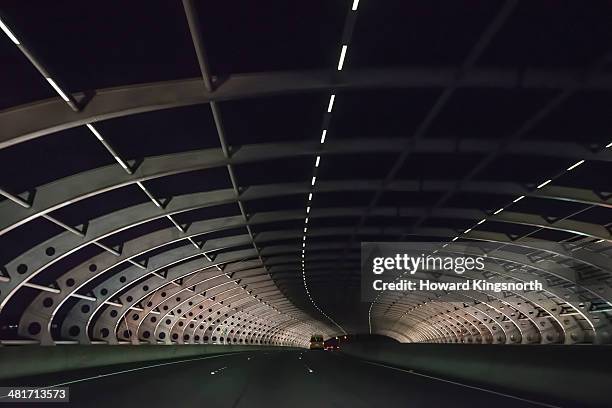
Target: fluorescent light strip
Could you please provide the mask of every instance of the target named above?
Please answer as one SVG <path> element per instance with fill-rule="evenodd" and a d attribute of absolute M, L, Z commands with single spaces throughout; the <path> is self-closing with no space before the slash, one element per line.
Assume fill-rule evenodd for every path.
<path fill-rule="evenodd" d="M 312 191 L 310 194 L 309 192 L 308 201 L 311 201 L 313 196 Z"/>
<path fill-rule="evenodd" d="M 501 208 L 499 209 L 493 213 L 494 215 L 498 214 L 503 211 L 504 208 Z"/>
<path fill-rule="evenodd" d="M 456 237 L 452 239 L 453 242 L 457 240 L 458 240 L 459 237 Z"/>
<path fill-rule="evenodd" d="M 18 40 L 10 30 L 0 18 L 0 27 L 4 32 L 11 40 L 15 45 L 20 45 L 20 43 Z"/>
<path fill-rule="evenodd" d="M 87 122 L 86 126 L 94 135 L 107 149 L 118 163 L 122 166 L 122 168 L 128 172 L 132 172 L 131 171 L 127 164 L 118 156 L 114 150 L 104 139 L 94 126 L 88 123 Z M 141 186 L 142 189 L 145 190 L 144 187 Z M 149 195 L 148 193 L 147 191 L 147 195 Z"/>
<path fill-rule="evenodd" d="M 347 50 L 347 45 L 343 45 L 342 48 L 339 61 L 337 70 L 340 71 L 342 70 L 346 54 Z"/>
<path fill-rule="evenodd" d="M 314 186 L 316 182 L 316 176 L 313 176 L 311 181 L 311 185 Z"/>
<path fill-rule="evenodd" d="M 325 128 L 322 132 L 322 134 L 320 142 L 322 145 L 325 141 L 327 131 Z"/>
<path fill-rule="evenodd" d="M 353 0 L 352 11 L 356 11 L 358 9 L 359 1 L 360 0 Z"/>
<path fill-rule="evenodd" d="M 486 220 L 487 219 L 483 219 L 481 220 L 476 224 L 479 225 L 483 224 Z"/>
<path fill-rule="evenodd" d="M 609 143 L 609 144 L 604 147 L 608 148 L 611 148 L 612 146 L 612 142 Z"/>
<path fill-rule="evenodd" d="M 305 224 L 308 224 L 309 219 L 307 216 L 305 219 Z"/>
<path fill-rule="evenodd" d="M 47 77 L 45 78 L 48 82 L 60 96 L 65 102 L 70 102 L 69 98 L 55 82 L 52 78 Z"/>
<path fill-rule="evenodd" d="M 158 208 L 162 208 L 162 206 L 160 202 L 148 191 L 140 181 L 135 182 L 141 189 L 151 200 Z M 190 238 L 188 239 L 191 241 L 197 248 L 197 246 L 194 241 Z"/>
<path fill-rule="evenodd" d="M 87 123 L 86 125 L 89 130 L 95 135 L 97 139 L 103 142 L 104 140 L 102 136 L 100 134 L 91 124 Z"/>
<path fill-rule="evenodd" d="M 306 211 L 308 214 L 310 211 L 311 207 L 309 206 L 307 206 Z"/>
<path fill-rule="evenodd" d="M 167 217 L 175 226 L 181 233 L 183 233 L 185 232 L 181 226 L 169 215 L 166 215 L 166 219 Z"/>
<path fill-rule="evenodd" d="M 537 189 L 539 189 L 545 186 L 551 182 L 553 180 L 549 179 L 537 186 Z"/>
<path fill-rule="evenodd" d="M 116 155 L 112 155 L 121 166 L 125 170 L 129 172 L 130 171 L 131 171 L 125 162 L 117 156 Z"/>
<path fill-rule="evenodd" d="M 469 232 L 473 229 L 471 228 L 470 228 L 466 230 L 465 229 L 464 234 L 470 233 Z"/>
<path fill-rule="evenodd" d="M 573 165 L 567 168 L 566 171 L 570 171 L 574 169 L 579 166 L 585 162 L 585 160 L 581 160 L 579 161 Z"/>
<path fill-rule="evenodd" d="M 335 99 L 335 94 L 331 94 L 329 101 L 327 112 L 330 113 L 332 112 L 333 107 Z"/>
<path fill-rule="evenodd" d="M 514 200 L 513 199 L 513 203 L 516 203 L 526 197 L 523 195 L 519 197 Z"/>
<path fill-rule="evenodd" d="M 316 159 L 315 164 L 315 168 L 318 168 L 320 163 L 320 156 L 317 156 Z"/>

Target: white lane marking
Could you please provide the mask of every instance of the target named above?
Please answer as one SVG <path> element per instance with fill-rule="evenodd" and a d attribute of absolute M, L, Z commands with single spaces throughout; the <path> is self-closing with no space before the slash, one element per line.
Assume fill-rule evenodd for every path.
<path fill-rule="evenodd" d="M 214 375 L 226 369 L 227 368 L 229 367 L 226 366 L 224 367 L 222 367 L 214 371 L 211 371 L 210 374 L 213 375 Z"/>
<path fill-rule="evenodd" d="M 489 393 L 505 397 L 530 403 L 546 407 L 553 408 L 562 408 L 559 406 L 545 403 L 523 398 L 499 392 L 487 389 L 469 385 L 449 380 L 420 373 L 415 372 L 412 370 L 407 370 L 395 367 L 369 361 L 361 360 L 363 362 L 367 364 L 374 365 L 394 370 L 399 371 L 418 376 L 439 381 L 456 385 Z"/>
<path fill-rule="evenodd" d="M 97 375 L 98 376 L 87 377 L 70 381 L 53 385 L 42 387 L 37 387 L 40 389 L 45 389 L 67 385 L 111 376 L 152 368 L 168 365 L 177 364 L 187 362 L 195 361 L 225 357 L 242 354 L 240 351 L 236 353 L 209 356 L 196 358 L 164 363 L 157 364 L 125 370 L 109 373 Z M 0 396 L 0 399 L 8 397 L 6 396 Z"/>

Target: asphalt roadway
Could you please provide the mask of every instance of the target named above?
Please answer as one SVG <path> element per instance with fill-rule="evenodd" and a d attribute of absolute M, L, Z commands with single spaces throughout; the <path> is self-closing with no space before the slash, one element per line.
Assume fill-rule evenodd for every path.
<path fill-rule="evenodd" d="M 228 355 L 210 356 L 171 362 L 151 362 L 82 370 L 22 379 L 4 385 L 36 386 L 40 387 L 61 384 L 70 388 L 70 403 L 40 403 L 36 404 L 0 402 L 0 408 L 14 405 L 19 407 L 40 406 L 52 408 L 61 406 L 80 407 L 169 407 L 173 408 L 194 407 L 303 407 L 316 408 L 339 407 L 478 407 L 487 406 L 520 408 L 549 406 L 507 395 L 425 376 L 412 372 L 374 364 L 335 352 L 306 351 L 270 351 L 244 352 Z"/>

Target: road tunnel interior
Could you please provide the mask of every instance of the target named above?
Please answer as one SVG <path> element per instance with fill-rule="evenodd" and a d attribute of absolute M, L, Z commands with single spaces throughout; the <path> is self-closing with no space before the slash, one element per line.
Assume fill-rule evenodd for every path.
<path fill-rule="evenodd" d="M 312 334 L 339 340 L 341 352 L 476 385 L 487 379 L 443 370 L 435 357 L 460 354 L 481 362 L 506 354 L 518 363 L 512 375 L 537 368 L 520 364 L 542 352 L 548 368 L 563 360 L 593 381 L 582 389 L 597 394 L 609 381 L 595 356 L 610 355 L 612 304 L 612 120 L 612 6 L 610 2 L 486 1 L 315 0 L 307 3 L 184 0 L 180 2 L 40 2 L 7 0 L 0 3 L 0 90 L 0 354 L 63 360 L 67 350 L 150 347 L 123 362 L 154 360 L 183 357 L 204 353 L 309 349 Z M 540 280 L 543 289 L 520 292 L 388 291 L 366 301 L 362 295 L 362 246 L 363 242 L 432 243 L 440 253 L 450 253 L 453 245 L 492 245 L 479 278 L 489 282 Z M 581 393 L 557 396 L 543 384 L 543 398 L 579 404 Z M 38 375 L 35 365 L 24 364 L 21 376 Z M 94 367 L 48 364 L 60 371 Z M 116 365 L 123 360 L 111 350 L 104 358 Z M 402 358 L 421 353 L 432 363 Z M 491 386 L 512 389 L 505 378 Z M 537 386 L 524 392 L 538 397 Z"/>

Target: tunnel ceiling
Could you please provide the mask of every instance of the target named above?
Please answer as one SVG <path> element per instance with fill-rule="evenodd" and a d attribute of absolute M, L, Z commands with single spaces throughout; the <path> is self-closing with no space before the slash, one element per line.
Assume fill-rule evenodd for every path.
<path fill-rule="evenodd" d="M 0 39 L 0 309 L 1 344 L 207 342 L 306 345 L 313 332 L 327 336 L 371 332 L 409 341 L 521 343 L 610 343 L 612 161 L 612 6 L 610 2 L 372 0 L 288 2 L 189 1 L 179 2 L 32 2 L 3 0 L 0 10 L 4 33 Z M 459 299 L 448 294 L 385 295 L 372 304 L 360 300 L 360 241 L 432 241 L 441 242 L 493 242 L 511 249 L 502 265 L 547 279 L 545 291 L 495 296 L 476 292 Z M 573 305 L 566 300 L 585 280 L 596 287 Z M 489 277 L 504 275 L 492 264 Z"/>

